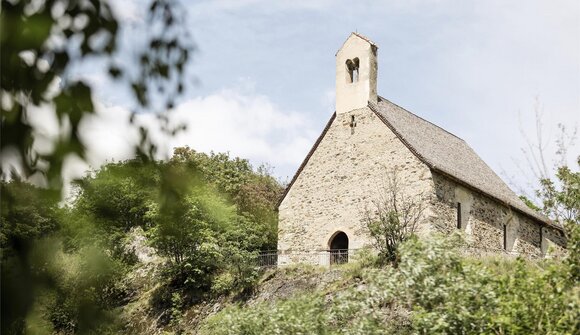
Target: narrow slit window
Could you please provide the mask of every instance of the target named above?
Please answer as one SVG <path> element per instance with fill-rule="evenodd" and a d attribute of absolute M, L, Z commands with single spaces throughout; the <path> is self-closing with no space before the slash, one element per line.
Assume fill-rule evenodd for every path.
<path fill-rule="evenodd" d="M 462 222 L 461 207 L 461 203 L 458 202 L 457 205 L 457 229 L 461 229 L 462 227 Z"/>
<path fill-rule="evenodd" d="M 507 250 L 507 225 L 504 224 L 503 227 L 503 249 L 506 250 Z"/>

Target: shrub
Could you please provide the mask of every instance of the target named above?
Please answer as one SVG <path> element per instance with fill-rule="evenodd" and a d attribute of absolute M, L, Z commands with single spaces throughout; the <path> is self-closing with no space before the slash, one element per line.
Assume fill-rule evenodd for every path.
<path fill-rule="evenodd" d="M 428 241 L 412 240 L 405 242 L 400 249 L 401 260 L 398 267 L 370 268 L 359 270 L 360 278 L 352 287 L 326 295 L 316 294 L 303 294 L 286 300 L 254 306 L 229 308 L 219 313 L 208 321 L 202 331 L 207 334 L 253 334 L 270 333 L 337 334 L 576 334 L 580 324 L 580 289 L 577 282 L 570 275 L 571 265 L 552 261 L 540 263 L 520 259 L 481 261 L 463 258 L 456 248 L 463 242 L 457 234 L 449 238 L 434 238 Z"/>
<path fill-rule="evenodd" d="M 397 174 L 397 170 L 393 170 L 387 174 L 387 183 L 385 187 L 381 192 L 379 198 L 372 201 L 370 208 L 366 208 L 363 218 L 363 223 L 371 238 L 375 249 L 378 250 L 379 258 L 383 263 L 391 263 L 396 265 L 399 259 L 398 254 L 398 248 L 400 244 L 408 240 L 414 235 L 422 216 L 424 209 L 422 196 L 410 196 L 403 187 L 402 183 Z"/>

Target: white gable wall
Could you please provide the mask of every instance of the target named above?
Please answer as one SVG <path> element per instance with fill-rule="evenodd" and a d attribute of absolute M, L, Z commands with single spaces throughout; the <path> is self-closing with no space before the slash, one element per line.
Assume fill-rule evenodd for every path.
<path fill-rule="evenodd" d="M 351 112 L 353 110 L 367 107 L 369 101 L 377 103 L 377 47 L 368 41 L 353 33 L 349 37 L 336 55 L 336 113 L 339 114 Z M 355 60 L 358 62 L 358 80 L 354 82 L 350 81 L 349 71 L 346 63 Z"/>

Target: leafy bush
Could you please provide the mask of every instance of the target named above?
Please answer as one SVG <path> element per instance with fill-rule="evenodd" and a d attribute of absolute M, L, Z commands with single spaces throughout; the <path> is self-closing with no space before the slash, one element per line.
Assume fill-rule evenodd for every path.
<path fill-rule="evenodd" d="M 6 257 L 11 256 L 14 252 L 18 253 L 22 250 L 26 250 L 36 239 L 47 236 L 56 231 L 60 228 L 59 222 L 60 212 L 58 205 L 58 199 L 53 192 L 37 187 L 25 182 L 17 180 L 8 182 L 0 181 L 0 193 L 2 197 L 0 204 L 1 208 L 0 225 L 0 247 L 2 251 L 2 257 Z"/>
<path fill-rule="evenodd" d="M 251 309 L 245 310 L 240 307 L 232 307 L 225 310 L 211 320 L 205 329 L 205 333 L 219 335 L 225 334 L 238 335 L 284 334 L 327 334 L 326 330 L 328 321 L 327 315 L 324 311 L 325 307 L 323 301 L 319 296 L 313 297 L 302 296 L 297 298 L 286 300 L 272 306 L 263 304 Z"/>
<path fill-rule="evenodd" d="M 260 334 L 265 330 L 269 333 L 366 334 L 575 334 L 580 327 L 580 289 L 577 282 L 570 275 L 571 266 L 567 263 L 499 259 L 486 262 L 463 258 L 456 248 L 462 242 L 457 235 L 450 238 L 435 238 L 427 242 L 411 239 L 400 247 L 401 262 L 398 267 L 368 268 L 361 271 L 360 281 L 356 281 L 353 287 L 328 295 L 316 294 L 301 295 L 287 300 L 243 308 L 237 307 L 226 309 L 209 320 L 202 330 L 208 334 Z"/>
<path fill-rule="evenodd" d="M 271 171 L 265 166 L 261 166 L 254 170 L 248 161 L 237 157 L 231 158 L 227 153 L 212 153 L 208 154 L 197 152 L 187 147 L 175 148 L 172 162 L 184 165 L 191 171 L 198 171 L 200 176 L 205 182 L 215 186 L 218 193 L 226 197 L 235 205 L 237 213 L 245 219 L 243 229 L 250 230 L 247 236 L 252 241 L 246 245 L 253 250 L 272 250 L 277 248 L 277 214 L 276 209 L 277 203 L 284 189 L 271 175 Z"/>
<path fill-rule="evenodd" d="M 154 162 L 137 160 L 109 164 L 76 182 L 78 197 L 63 209 L 58 206 L 58 198 L 54 193 L 20 181 L 2 182 L 0 245 L 2 249 L 2 330 L 17 332 L 28 324 L 21 316 L 34 313 L 34 324 L 46 331 L 52 330 L 66 333 L 90 331 L 107 332 L 116 327 L 113 310 L 125 299 L 115 285 L 138 261 L 134 252 L 126 247 L 127 233 L 136 226 L 142 228 L 150 243 L 165 260 L 159 292 L 152 301 L 156 308 L 172 309 L 164 323 L 177 324 L 177 312 L 209 294 L 219 295 L 247 290 L 253 286 L 259 274 L 256 264 L 257 253 L 261 248 L 276 245 L 276 219 L 272 194 L 281 188 L 274 179 L 262 172 L 253 171 L 247 161 L 225 155 L 206 155 L 198 154 L 185 161 Z M 251 204 L 255 198 L 256 208 L 242 203 L 242 199 Z"/>
<path fill-rule="evenodd" d="M 570 268 L 565 263 L 546 263 L 543 268 L 532 262 L 528 263 L 522 259 L 513 260 L 509 271 L 493 271 L 495 267 L 463 259 L 450 247 L 447 240 L 435 240 L 428 244 L 417 242 L 406 244 L 401 252 L 405 255 L 406 262 L 401 265 L 400 273 L 404 284 L 402 289 L 413 308 L 413 326 L 420 332 L 434 334 L 452 334 L 456 333 L 477 334 L 504 334 L 508 333 L 523 334 L 560 334 L 573 333 L 578 326 L 579 307 L 578 284 L 566 278 Z"/>
<path fill-rule="evenodd" d="M 247 160 L 231 158 L 226 154 L 202 154 L 187 148 L 176 148 L 174 157 L 169 162 L 147 162 L 136 160 L 109 164 L 87 176 L 77 183 L 79 194 L 68 217 L 77 222 L 87 221 L 95 222 L 95 229 L 90 236 L 101 236 L 101 242 L 114 258 L 130 266 L 135 262 L 135 257 L 125 249 L 126 234 L 131 228 L 138 226 L 144 229 L 151 244 L 159 254 L 167 259 L 163 272 L 166 285 L 175 290 L 187 289 L 186 295 L 212 294 L 222 294 L 251 287 L 258 277 L 256 262 L 257 251 L 275 246 L 277 237 L 277 216 L 274 208 L 281 186 L 263 169 L 253 170 Z M 71 241 L 71 245 L 87 243 Z"/>

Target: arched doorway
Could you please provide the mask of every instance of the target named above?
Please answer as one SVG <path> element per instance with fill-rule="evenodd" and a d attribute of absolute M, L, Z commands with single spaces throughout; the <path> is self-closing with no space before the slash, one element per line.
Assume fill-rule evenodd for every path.
<path fill-rule="evenodd" d="M 348 257 L 349 239 L 345 232 L 340 231 L 336 233 L 331 238 L 329 242 L 330 256 L 330 264 L 342 264 L 348 262 Z"/>

